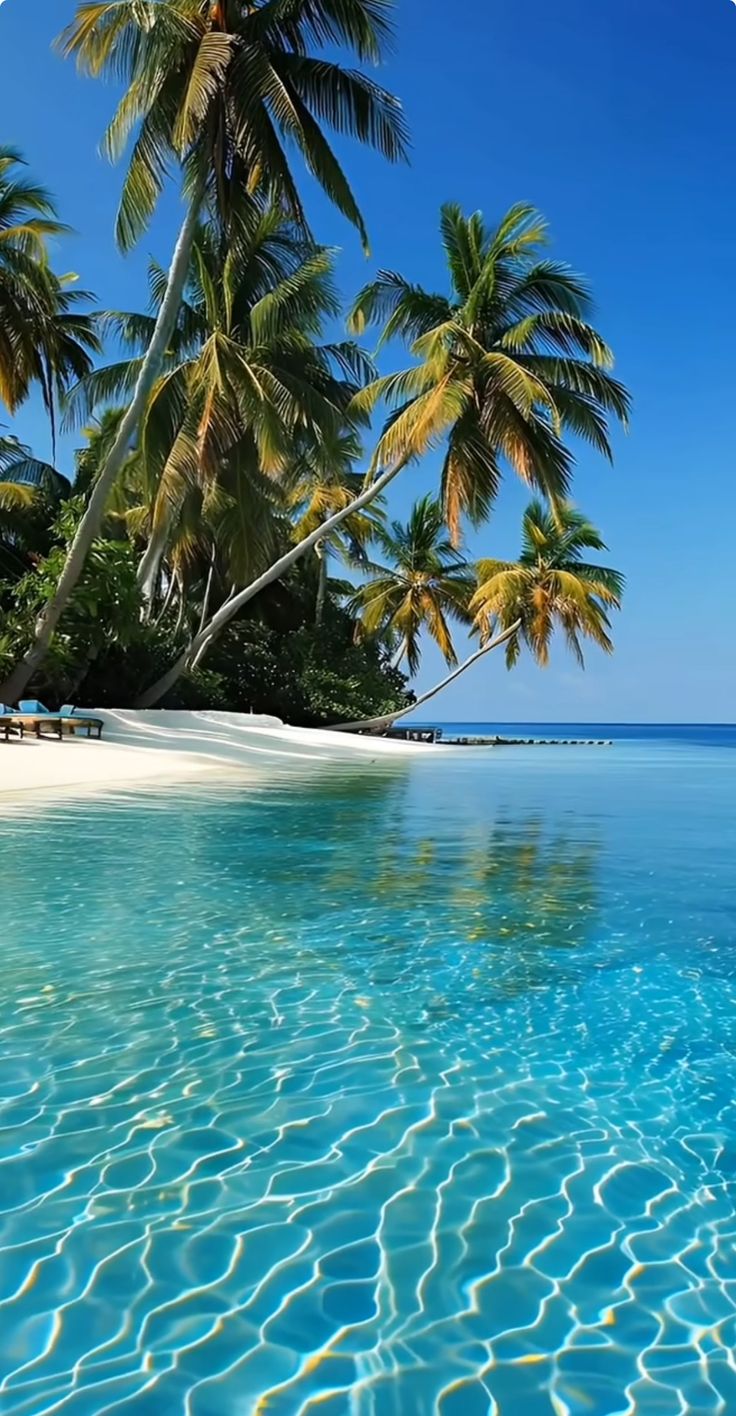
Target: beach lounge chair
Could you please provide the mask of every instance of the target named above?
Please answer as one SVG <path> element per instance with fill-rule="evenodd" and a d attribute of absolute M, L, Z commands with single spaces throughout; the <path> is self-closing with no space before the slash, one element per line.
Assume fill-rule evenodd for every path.
<path fill-rule="evenodd" d="M 23 735 L 23 725 L 18 723 L 13 723 L 13 714 L 14 710 L 8 705 L 0 703 L 0 734 L 4 735 L 4 740 L 7 742 L 12 734 L 18 733 L 22 740 Z"/>
<path fill-rule="evenodd" d="M 101 737 L 104 724 L 101 719 L 88 717 L 79 713 L 74 705 L 64 704 L 59 711 L 59 717 L 62 721 L 62 727 L 67 727 L 71 736 L 79 729 L 86 729 L 86 734 L 89 738 L 94 730 L 98 741 Z M 74 719 L 73 724 L 68 720 Z"/>
<path fill-rule="evenodd" d="M 103 720 L 86 716 L 78 713 L 74 705 L 66 704 L 57 712 L 50 710 L 38 700 L 21 700 L 17 710 L 7 709 L 9 727 L 4 728 L 2 716 L 0 716 L 0 731 L 5 731 L 6 741 L 12 728 L 17 728 L 22 738 L 25 729 L 34 733 L 37 739 L 53 732 L 61 741 L 65 730 L 70 737 L 78 731 L 85 731 L 88 738 L 94 734 L 99 741 L 103 728 Z"/>
<path fill-rule="evenodd" d="M 61 741 L 62 733 L 62 725 L 59 714 L 53 712 L 38 700 L 20 700 L 18 707 L 13 714 L 16 726 L 34 733 L 37 740 L 53 732 Z"/>

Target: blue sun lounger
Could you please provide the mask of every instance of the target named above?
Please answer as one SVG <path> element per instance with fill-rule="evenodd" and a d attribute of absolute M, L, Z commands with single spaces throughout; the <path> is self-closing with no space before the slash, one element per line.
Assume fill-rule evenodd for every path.
<path fill-rule="evenodd" d="M 10 735 L 17 733 L 22 739 L 23 735 L 23 724 L 13 724 L 13 714 L 14 710 L 8 705 L 0 703 L 0 733 L 4 735 L 5 742 L 9 741 Z"/>
<path fill-rule="evenodd" d="M 45 731 L 55 732 L 61 741 L 65 730 L 70 737 L 80 730 L 86 730 L 86 736 L 90 737 L 94 733 L 98 740 L 102 737 L 103 720 L 78 714 L 74 705 L 66 704 L 57 712 L 51 711 L 38 700 L 21 700 L 17 709 L 7 708 L 3 705 L 5 711 L 0 716 L 0 730 L 4 730 L 6 741 L 11 731 L 19 730 L 20 736 L 24 737 L 24 729 L 32 730 L 39 739 Z"/>

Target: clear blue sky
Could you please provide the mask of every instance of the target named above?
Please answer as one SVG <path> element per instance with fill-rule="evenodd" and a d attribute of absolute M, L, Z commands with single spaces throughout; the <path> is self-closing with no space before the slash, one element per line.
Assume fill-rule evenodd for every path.
<path fill-rule="evenodd" d="M 560 648 L 544 674 L 526 662 L 510 676 L 492 655 L 446 694 L 438 718 L 734 721 L 736 717 L 734 385 L 736 381 L 736 151 L 733 104 L 736 87 L 736 6 L 728 0 L 465 0 L 451 7 L 436 0 L 397 0 L 397 51 L 382 77 L 404 101 L 413 136 L 412 167 L 397 170 L 350 146 L 344 154 L 369 223 L 374 255 L 367 263 L 352 232 L 315 193 L 310 204 L 318 237 L 343 248 L 339 275 L 348 298 L 379 264 L 393 267 L 430 286 L 442 286 L 444 274 L 437 234 L 438 205 L 450 198 L 493 219 L 516 199 L 532 200 L 550 220 L 555 253 L 588 275 L 595 291 L 598 323 L 617 354 L 617 372 L 634 393 L 632 432 L 618 439 L 614 470 L 583 450 L 574 495 L 610 542 L 610 560 L 629 577 L 625 609 L 616 624 L 617 655 L 609 661 L 592 651 L 583 676 Z M 115 99 L 112 90 L 79 77 L 49 50 L 52 38 L 73 13 L 73 0 L 6 0 L 0 7 L 0 140 L 23 148 L 36 175 L 51 187 L 76 234 L 58 252 L 57 266 L 75 270 L 104 306 L 141 307 L 148 253 L 167 261 L 180 211 L 170 195 L 140 251 L 123 260 L 115 251 L 112 230 L 121 174 L 99 158 L 96 145 Z M 492 522 L 471 541 L 471 551 L 490 555 L 515 553 L 524 492 L 508 478 Z M 407 472 L 390 505 L 399 514 L 433 481 L 436 462 Z M 16 419 L 15 430 L 43 452 L 47 434 L 35 404 Z M 428 685 L 441 671 L 437 656 L 428 649 L 418 683 Z"/>

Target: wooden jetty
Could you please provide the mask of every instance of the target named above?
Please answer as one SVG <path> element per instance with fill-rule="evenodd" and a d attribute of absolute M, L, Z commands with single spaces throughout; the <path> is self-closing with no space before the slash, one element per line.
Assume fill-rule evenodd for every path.
<path fill-rule="evenodd" d="M 445 745 L 479 747 L 513 747 L 540 746 L 551 747 L 564 746 L 587 747 L 609 747 L 613 745 L 611 740 L 547 738 L 505 738 L 498 735 L 490 736 L 446 736 L 441 728 L 403 728 L 389 731 L 384 736 L 397 740 L 422 743 L 435 743 L 440 741 Z"/>

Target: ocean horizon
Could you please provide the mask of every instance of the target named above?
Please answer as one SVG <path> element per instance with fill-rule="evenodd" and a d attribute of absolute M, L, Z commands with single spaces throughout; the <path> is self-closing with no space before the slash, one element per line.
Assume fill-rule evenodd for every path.
<path fill-rule="evenodd" d="M 736 727 L 736 723 L 710 722 L 700 722 L 685 720 L 680 720 L 669 722 L 640 722 L 636 720 L 618 720 L 612 721 L 604 720 L 591 719 L 587 720 L 576 720 L 581 724 L 591 726 L 599 726 L 603 723 L 609 726 L 629 727 L 634 726 L 648 728 L 691 727 L 724 728 Z M 569 720 L 503 720 L 515 723 L 529 722 L 547 726 L 565 726 Z M 479 726 L 486 725 L 497 720 L 479 719 L 462 720 Z M 437 720 L 443 722 L 455 722 L 455 719 Z"/>

